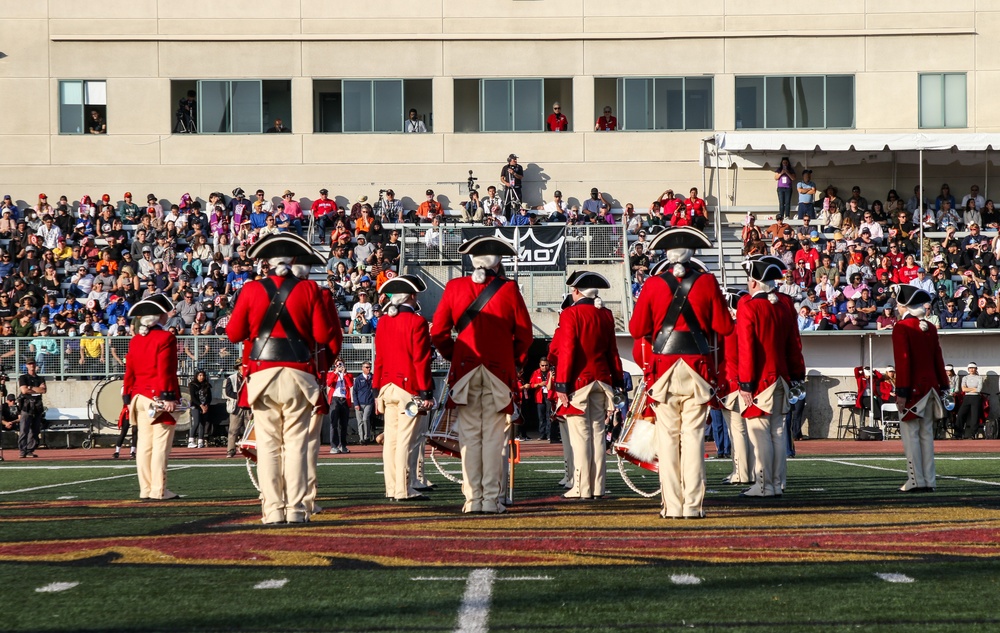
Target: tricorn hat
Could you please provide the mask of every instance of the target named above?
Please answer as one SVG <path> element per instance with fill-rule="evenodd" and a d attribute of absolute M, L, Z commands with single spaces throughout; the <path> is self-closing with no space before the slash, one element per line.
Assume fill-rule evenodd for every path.
<path fill-rule="evenodd" d="M 424 281 L 418 277 L 413 275 L 401 275 L 390 279 L 384 282 L 378 290 L 379 293 L 390 294 L 394 294 L 398 293 L 405 294 L 415 294 L 423 291 L 427 288 Z"/>
<path fill-rule="evenodd" d="M 648 248 L 652 250 L 685 249 L 690 249 L 694 250 L 712 247 L 712 242 L 704 233 L 692 227 L 670 227 L 658 233 L 650 242 Z"/>
<path fill-rule="evenodd" d="M 573 288 L 581 289 L 607 289 L 611 287 L 609 280 L 601 274 L 584 270 L 580 270 L 572 273 L 567 280 L 566 285 Z"/>
<path fill-rule="evenodd" d="M 931 295 L 923 289 L 907 284 L 895 286 L 897 295 L 896 299 L 898 304 L 907 307 L 919 306 L 932 301 Z"/>
<path fill-rule="evenodd" d="M 247 251 L 247 256 L 251 258 L 261 258 L 288 257 L 295 258 L 297 264 L 321 265 L 325 263 L 325 259 L 304 239 L 291 232 L 280 233 L 268 235 L 254 243 Z"/>
<path fill-rule="evenodd" d="M 517 252 L 510 243 L 498 237 L 488 235 L 484 235 L 473 238 L 462 243 L 458 249 L 458 253 L 464 255 L 476 256 L 485 255 L 510 256 L 516 256 Z"/>
<path fill-rule="evenodd" d="M 574 301 L 572 295 L 573 294 L 566 294 L 560 306 L 560 311 L 564 310 L 573 305 Z"/>
<path fill-rule="evenodd" d="M 741 266 L 750 279 L 764 283 L 771 282 L 782 278 L 786 269 L 784 262 L 778 258 L 771 256 L 755 256 L 743 261 Z"/>
<path fill-rule="evenodd" d="M 140 301 L 133 305 L 128 312 L 129 318 L 147 316 L 157 316 L 169 313 L 172 308 L 169 304 L 169 300 L 163 294 L 157 294 Z M 166 301 L 159 300 L 157 297 L 163 297 Z"/>
<path fill-rule="evenodd" d="M 736 310 L 740 299 L 748 294 L 747 291 L 740 288 L 726 287 L 723 291 L 724 296 L 730 309 Z"/>

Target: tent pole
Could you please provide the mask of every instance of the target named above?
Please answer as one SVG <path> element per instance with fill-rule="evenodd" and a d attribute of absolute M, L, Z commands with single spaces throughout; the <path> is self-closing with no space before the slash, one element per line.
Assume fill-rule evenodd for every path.
<path fill-rule="evenodd" d="M 918 198 L 919 228 L 919 234 L 920 244 L 919 248 L 921 265 L 923 264 L 924 250 L 924 200 L 925 198 L 923 184 L 923 149 L 920 147 L 918 156 L 919 164 L 919 174 L 918 179 L 919 183 Z"/>
<path fill-rule="evenodd" d="M 989 166 L 989 147 L 985 151 L 984 172 L 983 195 L 985 200 L 989 198 L 988 190 Z"/>

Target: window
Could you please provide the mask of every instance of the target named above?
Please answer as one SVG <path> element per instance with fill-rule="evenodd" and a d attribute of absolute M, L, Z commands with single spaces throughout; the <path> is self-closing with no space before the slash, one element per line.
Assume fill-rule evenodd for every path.
<path fill-rule="evenodd" d="M 539 132 L 545 130 L 546 117 L 551 113 L 553 104 L 559 102 L 562 114 L 572 121 L 572 79 L 557 79 L 528 78 L 524 79 L 492 79 L 455 79 L 455 128 L 457 132 Z"/>
<path fill-rule="evenodd" d="M 318 80 L 314 82 L 315 115 L 314 128 L 317 132 L 336 133 L 400 133 L 405 131 L 409 110 L 416 110 L 416 119 L 422 122 L 427 131 L 432 131 L 432 82 L 428 79 L 344 79 L 340 80 Z"/>
<path fill-rule="evenodd" d="M 737 77 L 735 81 L 735 129 L 821 129 L 854 127 L 854 75 L 849 75 L 815 76 L 769 76 Z"/>
<path fill-rule="evenodd" d="M 595 120 L 602 115 L 604 107 L 615 103 L 617 108 L 618 128 L 625 131 L 675 130 L 708 130 L 713 128 L 713 77 L 674 77 L 640 78 L 625 77 L 621 78 L 599 78 L 595 80 Z"/>
<path fill-rule="evenodd" d="M 967 96 L 966 75 L 962 73 L 946 73 L 942 74 L 919 74 L 919 128 L 967 128 Z"/>
<path fill-rule="evenodd" d="M 282 128 L 292 129 L 291 108 L 291 82 L 287 80 L 265 80 L 244 79 L 240 80 L 179 80 L 171 82 L 171 96 L 174 120 L 173 133 L 234 134 L 257 134 L 273 128 L 280 119 Z"/>
<path fill-rule="evenodd" d="M 84 134 L 88 133 L 101 134 L 106 133 L 106 81 L 72 80 L 59 81 L 59 130 L 61 134 Z"/>

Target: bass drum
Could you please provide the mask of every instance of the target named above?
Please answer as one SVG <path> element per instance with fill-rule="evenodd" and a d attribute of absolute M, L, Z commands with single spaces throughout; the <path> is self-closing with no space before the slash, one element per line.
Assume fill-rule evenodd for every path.
<path fill-rule="evenodd" d="M 100 382 L 95 388 L 90 401 L 91 405 L 90 417 L 106 427 L 117 428 L 119 417 L 123 408 L 122 391 L 124 381 L 119 378 L 112 378 Z"/>
<path fill-rule="evenodd" d="M 118 420 L 123 407 L 122 392 L 124 381 L 120 378 L 113 378 L 100 382 L 95 388 L 91 400 L 91 406 L 90 417 L 100 422 L 103 427 L 118 428 Z M 179 413 L 175 413 L 173 417 L 177 420 L 176 431 L 188 431 L 191 425 L 190 416 L 190 410 Z"/>

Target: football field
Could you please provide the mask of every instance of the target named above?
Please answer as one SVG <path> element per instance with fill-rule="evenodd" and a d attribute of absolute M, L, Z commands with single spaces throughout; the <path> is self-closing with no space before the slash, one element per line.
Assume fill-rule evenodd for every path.
<path fill-rule="evenodd" d="M 167 502 L 138 502 L 134 464 L 124 460 L 10 460 L 0 465 L 0 577 L 3 592 L 0 631 L 653 631 L 1000 631 L 1000 609 L 995 598 L 1000 582 L 1000 453 L 938 455 L 938 492 L 906 495 L 896 491 L 905 478 L 905 463 L 899 455 L 805 455 L 789 461 L 787 494 L 777 499 L 740 499 L 739 488 L 719 484 L 731 467 L 728 461 L 708 460 L 705 520 L 665 520 L 658 518 L 658 498 L 643 498 L 627 488 L 609 457 L 609 500 L 573 503 L 560 497 L 561 461 L 551 456 L 528 457 L 517 467 L 516 502 L 504 516 L 461 515 L 461 490 L 427 463 L 437 488 L 425 502 L 389 503 L 382 496 L 381 462 L 371 453 L 320 460 L 320 513 L 307 525 L 277 528 L 260 526 L 259 504 L 242 460 L 175 459 L 168 484 L 184 498 Z M 657 486 L 655 475 L 630 467 L 635 487 L 652 492 Z M 458 462 L 448 459 L 441 464 L 451 476 L 461 476 Z"/>

